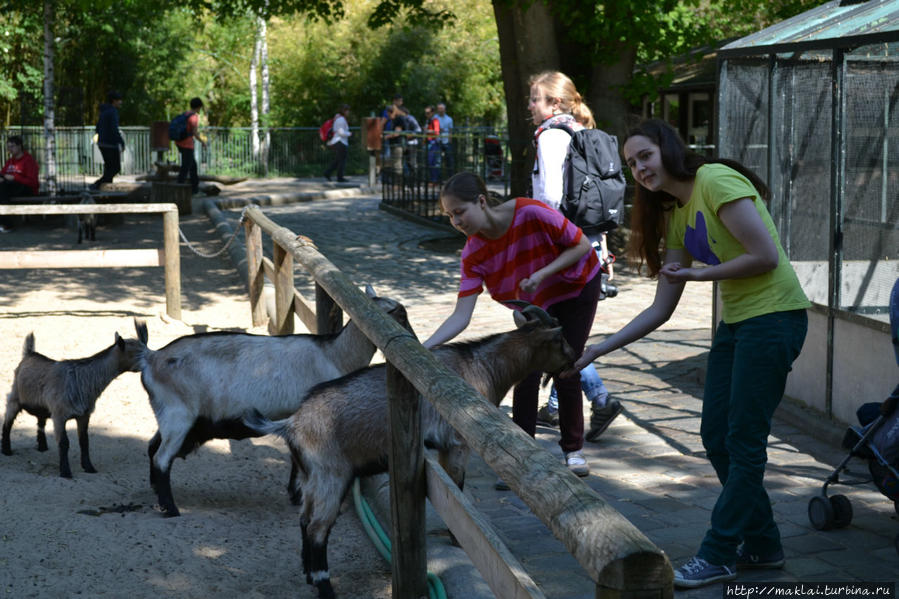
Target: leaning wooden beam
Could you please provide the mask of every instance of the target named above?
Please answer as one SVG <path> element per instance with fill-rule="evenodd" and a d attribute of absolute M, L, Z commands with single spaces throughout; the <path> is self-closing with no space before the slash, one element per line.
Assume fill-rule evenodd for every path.
<path fill-rule="evenodd" d="M 478 564 L 478 569 L 496 596 L 506 599 L 545 599 L 545 595 L 527 573 L 487 520 L 450 478 L 433 455 L 425 453 L 425 463 L 428 497 L 433 507 L 468 554 L 473 564 Z"/>

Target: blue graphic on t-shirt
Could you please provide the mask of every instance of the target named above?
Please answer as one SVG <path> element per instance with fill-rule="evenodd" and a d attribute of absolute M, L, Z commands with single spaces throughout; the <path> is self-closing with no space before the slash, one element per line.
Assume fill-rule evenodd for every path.
<path fill-rule="evenodd" d="M 684 246 L 694 258 L 708 265 L 717 265 L 721 263 L 720 259 L 716 256 L 709 245 L 708 237 L 708 231 L 703 213 L 699 210 L 696 214 L 696 225 L 695 229 L 687 224 L 684 239 Z"/>

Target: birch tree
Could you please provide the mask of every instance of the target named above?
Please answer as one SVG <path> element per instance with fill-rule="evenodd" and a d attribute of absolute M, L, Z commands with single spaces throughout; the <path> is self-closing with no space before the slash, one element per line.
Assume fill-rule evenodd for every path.
<path fill-rule="evenodd" d="M 55 43 L 54 29 L 56 13 L 54 0 L 44 0 L 44 61 L 44 120 L 45 152 L 43 157 L 45 166 L 46 190 L 51 197 L 57 195 L 56 141 L 55 130 L 54 73 Z"/>

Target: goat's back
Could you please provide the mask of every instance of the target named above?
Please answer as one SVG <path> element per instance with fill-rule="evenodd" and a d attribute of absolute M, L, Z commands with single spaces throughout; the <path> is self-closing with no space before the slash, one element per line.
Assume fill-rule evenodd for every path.
<path fill-rule="evenodd" d="M 142 367 L 142 380 L 150 396 L 165 396 L 167 401 L 190 401 L 194 414 L 212 416 L 216 418 L 238 418 L 252 406 L 271 419 L 285 417 L 295 411 L 301 399 L 312 385 L 338 377 L 342 374 L 331 361 L 321 355 L 316 342 L 311 335 L 266 336 L 243 333 L 212 333 L 180 337 L 159 350 L 145 352 Z"/>

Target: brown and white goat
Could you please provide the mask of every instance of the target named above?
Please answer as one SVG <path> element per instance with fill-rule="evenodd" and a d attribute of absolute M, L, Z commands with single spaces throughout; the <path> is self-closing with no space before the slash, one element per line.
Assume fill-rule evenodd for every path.
<path fill-rule="evenodd" d="M 282 418 L 294 413 L 309 389 L 319 383 L 337 378 L 369 364 L 377 348 L 350 320 L 338 334 L 312 335 L 304 334 L 272 336 L 227 332 L 199 334 L 180 337 L 157 351 L 146 349 L 141 361 L 142 380 L 159 426 L 149 445 L 150 481 L 164 515 L 170 517 L 180 515 L 171 491 L 170 472 L 174 457 L 184 458 L 211 438 L 242 439 L 261 435 L 243 425 L 242 416 L 256 409 L 267 418 Z M 402 324 L 407 324 L 405 308 L 397 301 L 377 296 L 369 285 L 365 292 L 378 307 Z"/>
<path fill-rule="evenodd" d="M 138 371 L 138 359 L 146 346 L 148 336 L 146 324 L 134 320 L 139 339 L 123 339 L 117 333 L 113 344 L 95 355 L 85 358 L 56 361 L 36 352 L 33 332 L 29 333 L 25 340 L 22 359 L 15 371 L 13 386 L 7 398 L 6 412 L 2 430 L 2 454 L 12 455 L 10 433 L 14 420 L 22 409 L 38 419 L 37 443 L 39 452 L 48 450 L 44 426 L 48 418 L 52 419 L 59 452 L 60 477 L 71 478 L 72 474 L 68 459 L 69 442 L 65 427 L 67 421 L 75 418 L 81 454 L 81 465 L 85 472 L 96 473 L 89 454 L 88 425 L 98 398 L 111 381 L 125 371 Z"/>
<path fill-rule="evenodd" d="M 385 365 L 377 365 L 313 388 L 294 415 L 284 420 L 272 421 L 257 413 L 246 415 L 244 422 L 261 433 L 279 435 L 287 441 L 294 464 L 302 473 L 301 527 L 303 568 L 308 583 L 318 588 L 320 598 L 329 599 L 334 597 L 327 564 L 327 539 L 354 476 L 386 472 L 390 437 Z M 557 323 L 538 307 L 531 306 L 522 311 L 527 319 L 515 330 L 486 337 L 475 341 L 438 346 L 432 350 L 435 357 L 457 373 L 494 405 L 498 405 L 509 389 L 535 371 L 558 373 L 570 367 L 578 356 L 565 340 Z M 421 403 L 421 424 L 424 444 L 439 451 L 441 461 L 454 481 L 461 486 L 468 454 L 465 442 L 427 400 Z"/>

